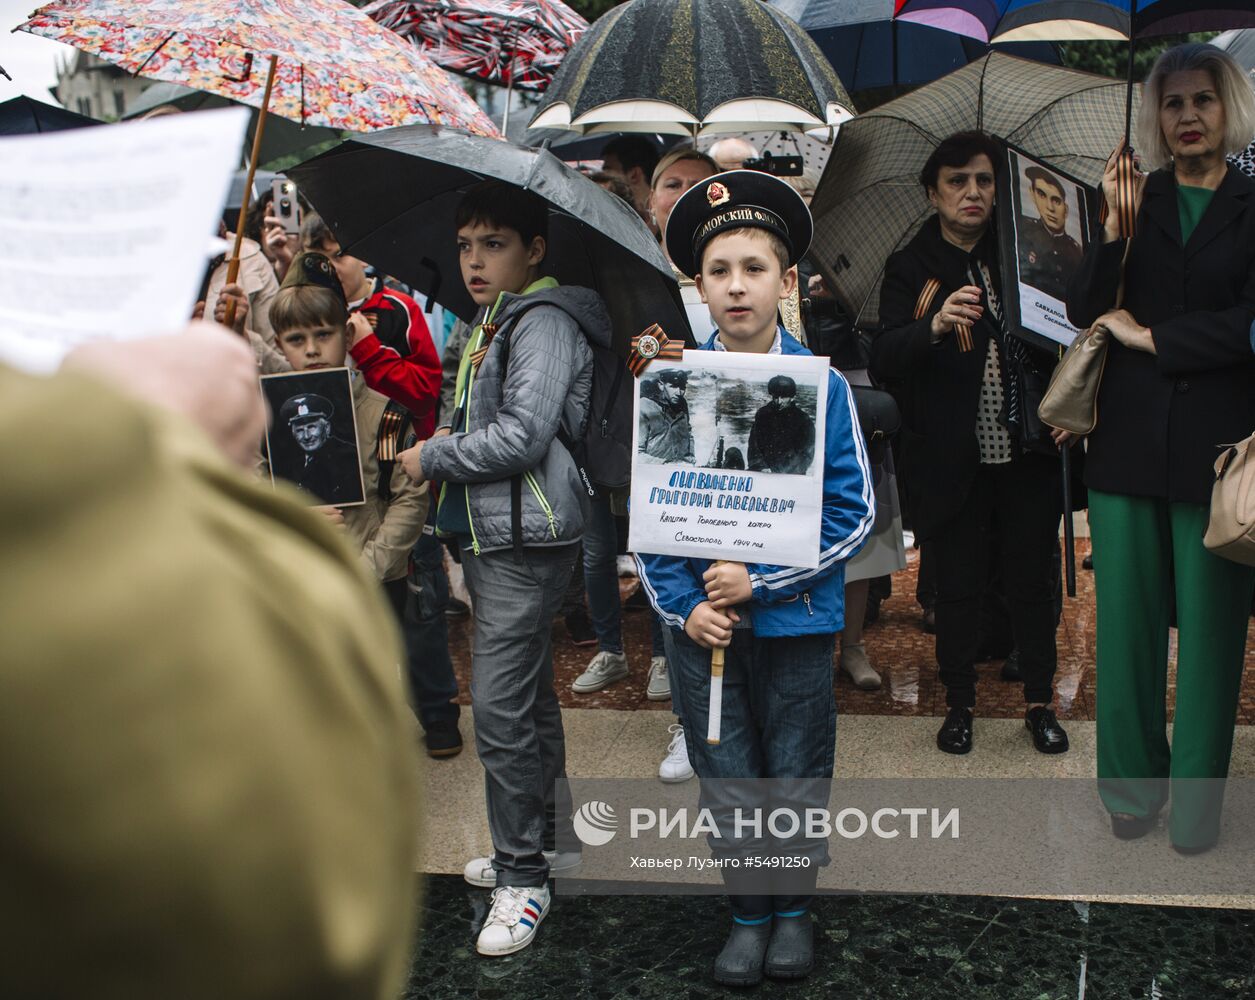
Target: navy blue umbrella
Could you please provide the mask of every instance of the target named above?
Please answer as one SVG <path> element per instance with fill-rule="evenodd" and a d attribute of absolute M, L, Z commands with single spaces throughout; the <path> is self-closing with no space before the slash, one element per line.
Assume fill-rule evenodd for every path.
<path fill-rule="evenodd" d="M 19 96 L 0 104 L 0 136 L 22 135 L 76 128 L 102 124 L 95 119 L 23 96 Z"/>
<path fill-rule="evenodd" d="M 987 54 L 989 47 L 982 41 L 922 24 L 893 20 L 894 0 L 767 0 L 797 22 L 810 35 L 833 66 L 846 89 L 852 93 L 887 88 L 907 88 L 931 82 Z M 1058 66 L 1058 51 L 1048 42 L 1001 44 L 998 51 Z"/>

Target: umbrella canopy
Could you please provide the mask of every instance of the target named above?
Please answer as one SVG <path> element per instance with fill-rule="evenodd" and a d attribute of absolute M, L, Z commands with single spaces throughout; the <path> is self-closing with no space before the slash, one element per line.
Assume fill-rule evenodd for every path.
<path fill-rule="evenodd" d="M 816 228 L 811 252 L 837 298 L 862 327 L 877 325 L 880 280 L 887 258 L 911 239 L 932 211 L 917 178 L 927 157 L 945 137 L 963 130 L 984 129 L 1091 185 L 1100 181 L 1108 155 L 1123 134 L 1126 82 L 1042 64 L 995 52 L 949 75 L 843 125 L 812 205 Z"/>
<path fill-rule="evenodd" d="M 59 0 L 41 7 L 19 28 L 96 55 L 132 73 L 213 92 L 256 108 L 262 104 L 271 57 L 278 60 L 269 111 L 295 121 L 351 131 L 364 131 L 417 122 L 441 123 L 491 136 L 497 131 L 461 87 L 420 53 L 343 0 L 125 0 Z"/>
<path fill-rule="evenodd" d="M 442 68 L 479 80 L 539 93 L 547 88 L 568 50 L 589 25 L 586 20 L 559 0 L 378 0 L 363 9 L 374 20 L 412 42 Z"/>
<path fill-rule="evenodd" d="M 272 117 L 264 129 L 258 164 L 278 169 L 314 155 L 329 144 L 341 141 L 344 134 L 339 130 L 315 126 L 303 127 L 284 118 Z M 235 103 L 214 93 L 196 90 L 171 83 L 154 82 L 145 89 L 135 101 L 128 106 L 124 119 L 138 118 L 160 106 L 171 105 L 183 111 L 195 111 L 231 106 Z M 258 113 L 253 111 L 245 140 L 250 148 L 257 128 Z"/>
<path fill-rule="evenodd" d="M 634 0 L 613 8 L 596 21 L 572 48 L 531 123 L 532 128 L 565 128 L 580 132 L 637 131 L 688 135 L 785 129 L 801 130 L 839 123 L 850 115 L 854 107 L 834 71 L 807 34 L 782 12 L 757 0 Z"/>
<path fill-rule="evenodd" d="M 34 100 L 24 95 L 0 103 L 0 136 L 6 136 L 48 132 L 103 124 L 92 118 Z"/>
<path fill-rule="evenodd" d="M 953 71 L 986 54 L 989 46 L 972 38 L 920 24 L 894 20 L 895 0 L 769 0 L 806 30 L 832 64 L 843 84 L 853 94 L 875 89 L 922 85 Z M 1014 43 L 1001 48 L 1006 53 L 1058 65 L 1058 52 L 1048 42 Z"/>
<path fill-rule="evenodd" d="M 1212 44 L 1227 51 L 1240 65 L 1250 73 L 1255 73 L 1255 29 L 1248 29 L 1225 32 L 1212 40 Z"/>
<path fill-rule="evenodd" d="M 630 206 L 567 166 L 549 152 L 439 129 L 410 126 L 359 137 L 288 171 L 336 235 L 343 250 L 404 281 L 464 319 L 471 320 L 478 309 L 462 281 L 454 220 L 465 190 L 481 180 L 498 179 L 535 193 L 550 205 L 548 249 L 543 270 L 565 284 L 586 286 L 600 293 L 611 312 L 617 346 L 626 354 L 630 338 L 655 322 L 668 331 L 687 331 L 687 322 L 676 279 L 656 240 Z"/>
<path fill-rule="evenodd" d="M 1168 34 L 1255 26 L 1255 7 L 1250 0 L 896 0 L 896 18 L 940 28 L 983 41 L 1081 40 L 1088 39 L 1125 40 Z"/>

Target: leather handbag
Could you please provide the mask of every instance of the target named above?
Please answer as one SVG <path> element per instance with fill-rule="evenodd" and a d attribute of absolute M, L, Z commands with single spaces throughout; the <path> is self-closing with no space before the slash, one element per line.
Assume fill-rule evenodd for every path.
<path fill-rule="evenodd" d="M 1097 422 L 1097 397 L 1107 357 L 1110 334 L 1104 325 L 1096 323 L 1075 339 L 1056 367 L 1038 407 L 1038 417 L 1047 425 L 1085 437 L 1094 430 Z"/>
<path fill-rule="evenodd" d="M 1209 521 L 1203 540 L 1207 549 L 1222 557 L 1244 565 L 1255 566 L 1255 434 L 1238 443 L 1227 447 L 1215 463 L 1216 479 L 1213 488 Z"/>

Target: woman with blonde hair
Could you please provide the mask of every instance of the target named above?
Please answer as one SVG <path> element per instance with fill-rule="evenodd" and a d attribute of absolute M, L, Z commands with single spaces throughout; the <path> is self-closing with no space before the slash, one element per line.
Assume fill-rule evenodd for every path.
<path fill-rule="evenodd" d="M 1100 791 L 1116 836 L 1129 839 L 1149 832 L 1171 794 L 1170 841 L 1183 854 L 1206 850 L 1218 841 L 1224 779 L 1228 772 L 1255 570 L 1220 558 L 1202 546 L 1218 446 L 1247 437 L 1255 428 L 1255 361 L 1249 335 L 1255 312 L 1255 182 L 1226 163 L 1226 155 L 1243 150 L 1255 132 L 1255 95 L 1234 59 L 1211 45 L 1187 44 L 1163 52 L 1146 80 L 1139 119 L 1139 156 L 1154 172 L 1137 175 L 1137 234 L 1129 241 L 1119 238 L 1115 213 L 1116 153 L 1111 157 L 1103 182 L 1108 218 L 1069 286 L 1068 318 L 1082 329 L 1100 320 L 1113 335 L 1098 399 L 1098 424 L 1088 440 L 1087 477 L 1097 599 L 1097 736 Z M 1174 731 L 1170 748 L 1166 730 L 1168 632 L 1174 595 L 1178 636 Z"/>

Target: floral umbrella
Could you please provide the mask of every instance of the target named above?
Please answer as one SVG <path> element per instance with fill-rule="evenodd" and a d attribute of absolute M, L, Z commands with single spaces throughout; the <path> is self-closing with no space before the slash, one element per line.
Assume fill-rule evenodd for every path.
<path fill-rule="evenodd" d="M 544 91 L 570 47 L 589 26 L 586 20 L 559 0 L 377 0 L 363 10 L 377 22 L 407 39 L 444 69 L 481 80 L 532 92 Z"/>
<path fill-rule="evenodd" d="M 277 66 L 268 111 L 301 123 L 359 132 L 407 124 L 441 124 L 483 135 L 498 135 L 496 128 L 465 92 L 429 59 L 343 0 L 60 0 L 42 6 L 18 29 L 65 43 L 100 57 L 131 73 L 212 92 L 261 108 L 271 56 Z"/>
<path fill-rule="evenodd" d="M 44 5 L 17 28 L 87 51 L 132 73 L 211 92 L 260 109 L 240 215 L 247 216 L 248 201 L 269 111 L 302 123 L 361 132 L 414 123 L 445 125 L 487 136 L 500 135 L 490 121 L 461 88 L 425 56 L 343 0 L 61 0 Z M 227 274 L 228 284 L 237 278 L 243 226 L 237 232 Z M 226 314 L 228 327 L 234 319 L 234 302 Z"/>

